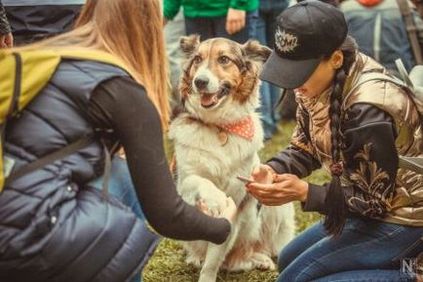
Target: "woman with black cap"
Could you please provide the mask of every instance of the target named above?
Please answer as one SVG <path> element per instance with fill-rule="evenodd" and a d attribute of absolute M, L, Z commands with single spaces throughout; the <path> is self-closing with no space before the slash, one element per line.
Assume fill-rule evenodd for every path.
<path fill-rule="evenodd" d="M 261 78 L 285 89 L 294 89 L 299 106 L 297 114 L 297 127 L 292 138 L 291 145 L 254 171 L 251 176 L 257 181 L 247 185 L 247 190 L 265 205 L 280 205 L 296 200 L 301 201 L 303 211 L 317 211 L 325 215 L 324 221 L 313 226 L 301 234 L 282 251 L 279 258 L 279 266 L 282 271 L 277 281 L 397 281 L 414 278 L 401 270 L 401 263 L 408 265 L 423 249 L 423 175 L 399 167 L 399 155 L 423 157 L 423 137 L 419 113 L 406 91 L 395 83 L 383 79 L 370 81 L 365 78 L 371 74 L 388 75 L 383 67 L 370 58 L 358 52 L 355 42 L 349 35 L 343 14 L 336 8 L 320 1 L 304 1 L 285 10 L 278 18 L 275 39 L 275 50 L 264 67 Z M 325 185 L 315 185 L 300 179 L 321 166 L 328 170 L 333 178 Z M 411 267 L 402 268 L 413 273 Z"/>

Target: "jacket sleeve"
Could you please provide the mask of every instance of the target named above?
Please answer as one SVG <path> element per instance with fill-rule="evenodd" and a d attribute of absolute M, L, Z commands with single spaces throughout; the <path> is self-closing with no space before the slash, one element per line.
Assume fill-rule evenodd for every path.
<path fill-rule="evenodd" d="M 343 150 L 344 162 L 343 188 L 345 197 L 345 201 L 351 213 L 359 214 L 365 216 L 375 218 L 382 218 L 390 208 L 390 203 L 394 193 L 396 175 L 398 164 L 398 154 L 395 146 L 396 132 L 393 120 L 387 113 L 369 104 L 355 104 L 347 113 L 348 121 L 345 122 L 343 129 L 345 146 Z M 326 214 L 326 205 L 331 203 L 325 203 L 326 196 L 328 192 L 330 183 L 321 186 L 310 184 L 307 200 L 303 205 L 303 210 L 308 211 L 315 211 Z"/>
<path fill-rule="evenodd" d="M 292 136 L 290 145 L 285 149 L 269 160 L 266 163 L 273 168 L 278 174 L 287 173 L 294 174 L 301 178 L 305 177 L 311 174 L 311 172 L 321 167 L 320 163 L 314 156 L 312 147 L 310 143 L 307 130 L 308 130 L 307 122 L 308 118 L 303 110 L 299 107 L 297 111 L 297 125 Z"/>
<path fill-rule="evenodd" d="M 11 31 L 11 29 L 8 21 L 6 16 L 6 12 L 3 5 L 0 0 L 0 35 L 4 35 L 10 33 Z"/>
<path fill-rule="evenodd" d="M 181 0 L 164 0 L 163 4 L 163 8 L 164 16 L 167 20 L 173 20 L 173 19 L 178 13 L 180 9 L 181 4 Z"/>

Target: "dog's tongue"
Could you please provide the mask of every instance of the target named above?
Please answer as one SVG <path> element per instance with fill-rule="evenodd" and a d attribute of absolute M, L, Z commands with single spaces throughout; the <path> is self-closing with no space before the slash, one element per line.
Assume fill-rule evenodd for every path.
<path fill-rule="evenodd" d="M 217 98 L 216 95 L 211 95 L 203 94 L 201 97 L 201 105 L 206 107 L 209 106 L 210 106 L 217 102 Z"/>

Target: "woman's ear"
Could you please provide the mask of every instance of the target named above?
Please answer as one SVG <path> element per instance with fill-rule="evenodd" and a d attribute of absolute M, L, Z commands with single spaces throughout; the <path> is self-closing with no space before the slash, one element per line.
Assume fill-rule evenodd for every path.
<path fill-rule="evenodd" d="M 332 67 L 337 70 L 337 69 L 341 68 L 343 64 L 344 58 L 343 54 L 341 50 L 337 50 L 331 55 L 330 62 Z"/>

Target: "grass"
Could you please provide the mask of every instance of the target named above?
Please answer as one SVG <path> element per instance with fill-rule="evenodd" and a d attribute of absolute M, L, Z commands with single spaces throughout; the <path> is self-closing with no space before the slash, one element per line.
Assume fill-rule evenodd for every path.
<path fill-rule="evenodd" d="M 148 282 L 193 282 L 198 280 L 200 270 L 188 265 L 184 261 L 184 253 L 178 242 L 168 239 L 164 239 L 160 244 L 154 255 L 145 269 L 143 275 L 143 281 Z M 292 121 L 280 124 L 278 132 L 271 140 L 266 143 L 265 147 L 260 153 L 261 160 L 265 161 L 285 147 L 289 144 L 290 137 L 295 125 Z M 271 271 L 259 271 L 257 270 L 243 273 L 231 273 L 220 271 L 217 281 L 238 282 L 266 282 L 275 281 L 278 273 Z M 297 231 L 300 232 L 319 219 L 319 215 L 312 213 L 303 213 L 296 202 L 296 211 Z M 312 183 L 320 184 L 328 180 L 327 174 L 320 170 L 313 173 L 308 179 Z"/>

